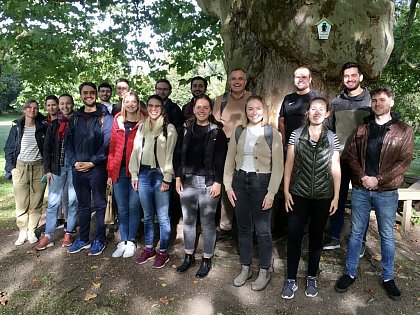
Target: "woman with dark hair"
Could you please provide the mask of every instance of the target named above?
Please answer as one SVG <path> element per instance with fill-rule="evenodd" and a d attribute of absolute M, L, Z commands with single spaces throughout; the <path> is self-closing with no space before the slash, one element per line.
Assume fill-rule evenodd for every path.
<path fill-rule="evenodd" d="M 46 120 L 48 124 L 48 125 L 52 123 L 52 121 L 58 118 L 59 112 L 59 99 L 54 95 L 48 95 L 45 100 L 45 108 L 48 114 L 47 115 Z"/>
<path fill-rule="evenodd" d="M 244 109 L 243 124 L 237 127 L 232 136 L 229 143 L 224 172 L 224 183 L 229 201 L 235 209 L 237 221 L 241 271 L 239 275 L 234 279 L 233 284 L 238 287 L 244 285 L 248 279 L 252 277 L 251 265 L 252 261 L 252 254 L 253 232 L 255 228 L 258 241 L 259 255 L 259 277 L 251 284 L 251 289 L 255 291 L 263 290 L 271 279 L 270 270 L 272 258 L 271 209 L 283 175 L 283 155 L 282 142 L 280 133 L 268 124 L 268 109 L 260 96 L 249 96 Z"/>
<path fill-rule="evenodd" d="M 176 190 L 180 196 L 183 218 L 183 225 L 185 256 L 183 264 L 177 267 L 176 271 L 182 273 L 187 271 L 190 267 L 195 265 L 194 251 L 196 240 L 196 227 L 197 215 L 199 214 L 203 233 L 204 249 L 200 268 L 196 274 L 196 278 L 203 278 L 207 276 L 211 268 L 211 259 L 213 255 L 216 237 L 215 216 L 217 205 L 220 198 L 221 185 L 223 180 L 223 171 L 227 148 L 227 139 L 222 129 L 223 125 L 215 119 L 212 113 L 211 100 L 206 94 L 196 98 L 192 111 L 194 116 L 186 121 L 183 128 L 178 137 L 174 162 L 176 181 Z"/>
<path fill-rule="evenodd" d="M 49 125 L 44 142 L 44 170 L 47 176 L 47 182 L 49 186 L 48 193 L 48 206 L 46 212 L 46 226 L 44 236 L 36 247 L 37 251 L 43 250 L 54 245 L 52 238 L 57 226 L 57 221 L 60 204 L 62 205 L 62 197 L 66 190 L 68 198 L 65 199 L 68 204 L 68 210 L 66 213 L 66 221 L 67 223 L 62 247 L 68 247 L 72 245 L 72 233 L 75 233 L 78 210 L 78 204 L 76 195 L 73 184 L 72 167 L 66 158 L 65 151 L 65 147 L 66 143 L 65 139 L 66 131 L 69 125 L 68 121 L 73 113 L 74 104 L 73 99 L 69 94 L 62 94 L 58 100 L 58 105 L 62 115 L 58 118 L 53 120 Z"/>
<path fill-rule="evenodd" d="M 293 131 L 289 139 L 287 150 L 287 157 L 285 165 L 284 183 L 285 208 L 288 213 L 287 275 L 281 296 L 286 299 L 292 299 L 298 287 L 296 276 L 301 253 L 301 247 L 305 224 L 309 217 L 309 225 L 308 230 L 309 242 L 308 275 L 306 281 L 305 296 L 314 297 L 318 295 L 317 280 L 316 278 L 322 249 L 323 233 L 328 217 L 337 210 L 341 175 L 339 156 L 339 141 L 336 135 L 326 128 L 323 124 L 325 120 L 330 114 L 331 107 L 328 99 L 317 97 L 311 100 L 308 106 L 302 127 Z"/>
<path fill-rule="evenodd" d="M 47 127 L 44 116 L 39 113 L 39 104 L 36 100 L 30 99 L 25 104 L 22 109 L 23 115 L 10 130 L 4 149 L 5 153 L 6 167 L 5 165 L 6 175 L 11 174 L 13 183 L 16 208 L 16 220 L 19 231 L 19 236 L 14 245 L 21 245 L 27 240 L 31 243 L 37 243 L 38 239 L 34 232 L 37 227 L 41 216 L 42 206 L 46 184 L 41 181 L 44 174 L 43 165 L 43 148 L 45 135 Z"/>
<path fill-rule="evenodd" d="M 140 101 L 136 93 L 130 91 L 123 96 L 121 112 L 115 115 L 111 133 L 109 153 L 107 162 L 108 180 L 108 186 L 114 183 L 113 188 L 114 196 L 118 210 L 118 222 L 121 239 L 121 241 L 112 255 L 114 258 L 123 256 L 125 258 L 131 257 L 135 254 L 136 248 L 135 240 L 140 222 L 140 201 L 138 192 L 133 189 L 131 182 L 131 176 L 128 170 L 128 165 L 133 147 L 134 139 L 140 124 L 144 122 L 144 117 L 141 112 L 140 107 Z"/>
<path fill-rule="evenodd" d="M 143 264 L 152 259 L 155 258 L 152 268 L 156 269 L 163 268 L 169 260 L 168 250 L 170 230 L 171 230 L 169 215 L 170 185 L 174 172 L 172 160 L 177 137 L 177 133 L 175 128 L 172 124 L 168 124 L 164 109 L 163 99 L 157 95 L 151 95 L 147 101 L 147 106 L 148 116 L 143 124 L 137 131 L 129 164 L 133 188 L 138 191 L 144 214 L 145 243 L 146 247 L 137 259 L 137 264 Z M 160 228 L 160 247 L 157 253 L 154 248 L 154 222 L 155 214 L 157 214 Z"/>

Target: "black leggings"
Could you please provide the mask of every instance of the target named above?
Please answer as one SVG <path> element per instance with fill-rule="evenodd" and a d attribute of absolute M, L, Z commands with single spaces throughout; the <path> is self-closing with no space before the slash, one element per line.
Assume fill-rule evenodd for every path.
<path fill-rule="evenodd" d="M 301 255 L 301 248 L 305 225 L 305 223 L 309 217 L 309 248 L 308 271 L 308 276 L 316 276 L 318 271 L 320 258 L 323 244 L 323 234 L 325 226 L 329 216 L 329 210 L 331 203 L 331 199 L 319 199 L 321 200 L 303 198 L 297 196 L 293 196 L 294 205 L 293 206 L 293 211 L 288 213 L 288 233 L 287 256 L 287 269 L 288 279 L 296 279 L 298 266 Z"/>

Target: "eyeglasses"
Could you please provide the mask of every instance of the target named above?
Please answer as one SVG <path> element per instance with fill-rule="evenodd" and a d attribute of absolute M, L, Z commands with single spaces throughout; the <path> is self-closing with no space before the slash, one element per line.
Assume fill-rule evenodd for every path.
<path fill-rule="evenodd" d="M 159 105 L 147 104 L 147 108 L 153 109 L 154 108 L 159 109 L 163 106 Z"/>
<path fill-rule="evenodd" d="M 156 91 L 163 92 L 161 91 L 166 92 L 170 90 L 171 89 L 167 88 L 156 88 Z"/>

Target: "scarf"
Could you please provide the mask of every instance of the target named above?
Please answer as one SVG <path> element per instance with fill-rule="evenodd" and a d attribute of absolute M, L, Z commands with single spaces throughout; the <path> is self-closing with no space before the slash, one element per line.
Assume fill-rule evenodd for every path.
<path fill-rule="evenodd" d="M 141 162 L 142 165 L 148 165 L 152 168 L 157 168 L 156 161 L 157 157 L 155 155 L 155 144 L 156 138 L 162 134 L 163 130 L 163 118 L 161 115 L 157 120 L 153 129 L 151 129 L 151 122 L 150 117 L 147 117 L 142 127 L 143 143 Z"/>
<path fill-rule="evenodd" d="M 61 119 L 60 125 L 58 131 L 58 138 L 61 142 L 63 140 L 65 135 L 68 124 L 68 118 L 65 116 L 64 115 Z"/>

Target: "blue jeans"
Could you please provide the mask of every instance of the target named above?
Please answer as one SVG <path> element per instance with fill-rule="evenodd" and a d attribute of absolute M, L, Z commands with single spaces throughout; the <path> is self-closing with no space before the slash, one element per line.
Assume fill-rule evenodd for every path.
<path fill-rule="evenodd" d="M 131 182 L 131 177 L 127 177 L 126 172 L 126 168 L 122 166 L 117 182 L 113 186 L 113 190 L 114 196 L 118 210 L 118 221 L 121 238 L 121 241 L 135 241 L 140 221 L 140 203 L 139 194 L 133 188 Z"/>
<path fill-rule="evenodd" d="M 80 172 L 74 169 L 73 170 L 73 182 L 79 205 L 79 227 L 80 225 L 79 236 L 80 240 L 85 241 L 89 241 L 90 226 L 92 210 L 91 207 L 91 201 L 93 197 L 93 200 L 94 211 L 96 211 L 96 232 L 95 239 L 103 243 L 105 242 L 106 225 L 104 223 L 106 204 L 106 191 L 107 173 L 104 163 L 91 168 L 88 172 Z"/>
<path fill-rule="evenodd" d="M 68 208 L 66 222 L 67 220 L 67 226 L 66 231 L 74 233 L 78 214 L 78 203 L 73 183 L 72 169 L 64 166 L 60 170 L 60 176 L 52 174 L 52 179 L 49 185 L 48 192 L 48 207 L 46 211 L 46 222 L 45 235 L 51 238 L 56 228 L 57 223 L 58 211 L 62 201 L 62 195 L 64 195 L 64 191 L 67 187 L 68 199 Z"/>
<path fill-rule="evenodd" d="M 398 191 L 396 190 L 381 192 L 367 190 L 363 188 L 358 188 L 352 190 L 352 213 L 351 220 L 352 226 L 349 240 L 346 264 L 346 272 L 351 276 L 356 276 L 356 272 L 359 260 L 359 255 L 363 239 L 363 235 L 368 224 L 371 208 L 373 207 L 375 211 L 381 242 L 382 270 L 382 276 L 383 280 L 389 280 L 393 279 L 394 260 L 395 252 L 394 227 L 398 202 Z"/>
<path fill-rule="evenodd" d="M 171 229 L 169 217 L 169 213 L 170 189 L 164 192 L 159 191 L 163 179 L 163 175 L 160 169 L 155 168 L 153 169 L 148 169 L 140 170 L 138 178 L 138 189 L 140 200 L 144 213 L 145 245 L 154 246 L 154 220 L 155 214 L 157 214 L 160 228 L 160 250 L 167 250 L 168 246 L 170 233 Z"/>
<path fill-rule="evenodd" d="M 242 170 L 234 172 L 232 187 L 236 196 L 235 212 L 237 221 L 238 231 L 238 237 L 240 260 L 241 265 L 251 265 L 252 261 L 253 233 L 255 227 L 258 242 L 259 254 L 259 264 L 260 268 L 268 269 L 272 263 L 272 251 L 273 245 L 271 231 L 271 209 L 262 211 L 262 204 L 266 194 L 271 174 L 266 174 L 251 172 L 248 173 Z"/>

